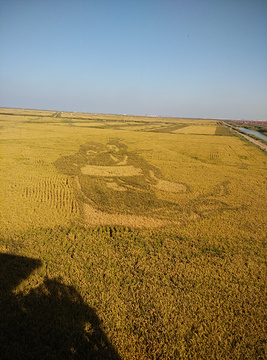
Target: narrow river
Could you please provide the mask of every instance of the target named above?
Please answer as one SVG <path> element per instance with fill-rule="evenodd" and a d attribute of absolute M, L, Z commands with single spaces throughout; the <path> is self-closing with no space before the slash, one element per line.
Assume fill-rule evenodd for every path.
<path fill-rule="evenodd" d="M 222 122 L 224 123 L 229 126 L 230 126 L 235 129 L 239 130 L 247 134 L 256 136 L 258 138 L 266 141 L 267 143 L 267 136 L 266 136 L 261 133 L 257 131 L 252 130 L 242 127 L 236 127 L 231 125 L 226 122 Z"/>
<path fill-rule="evenodd" d="M 245 128 L 241 127 L 237 127 L 237 129 L 239 129 L 241 131 L 250 135 L 253 135 L 263 140 L 267 141 L 267 136 L 266 136 L 261 133 L 257 131 L 252 130 Z"/>

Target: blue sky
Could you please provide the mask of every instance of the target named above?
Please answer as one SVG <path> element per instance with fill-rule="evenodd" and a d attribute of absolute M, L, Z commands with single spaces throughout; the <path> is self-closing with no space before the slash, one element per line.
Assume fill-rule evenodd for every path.
<path fill-rule="evenodd" d="M 267 0 L 0 0 L 0 106 L 7 107 L 62 110 L 101 113 L 190 117 L 259 119 L 267 120 Z"/>

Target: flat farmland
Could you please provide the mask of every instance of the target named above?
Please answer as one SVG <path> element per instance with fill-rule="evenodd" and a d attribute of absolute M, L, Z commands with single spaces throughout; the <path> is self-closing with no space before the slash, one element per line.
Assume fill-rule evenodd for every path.
<path fill-rule="evenodd" d="M 58 324 L 69 337 L 59 337 L 57 350 L 62 358 L 133 359 L 262 359 L 267 357 L 266 314 L 267 303 L 266 252 L 267 157 L 266 153 L 237 135 L 217 120 L 187 119 L 75 113 L 13 109 L 0 109 L 1 200 L 0 257 L 2 299 L 0 303 L 6 314 L 0 321 L 0 329 L 5 333 L 2 348 L 8 358 L 16 358 L 20 352 L 16 324 L 17 318 L 21 319 L 21 326 L 31 338 L 37 332 L 28 329 L 39 329 L 45 344 L 37 348 L 33 339 L 27 346 L 28 358 L 35 358 L 47 352 L 52 359 L 55 353 L 48 336 L 58 338 Z M 5 291 L 9 284 L 12 292 Z"/>

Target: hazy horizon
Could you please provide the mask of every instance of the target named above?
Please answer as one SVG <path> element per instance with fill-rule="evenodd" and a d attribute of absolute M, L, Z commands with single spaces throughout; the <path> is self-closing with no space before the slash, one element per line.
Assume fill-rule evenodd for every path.
<path fill-rule="evenodd" d="M 100 114 L 107 115 L 123 116 L 136 117 L 152 117 L 150 118 L 157 117 L 168 118 L 187 119 L 214 120 L 218 120 L 249 121 L 263 121 L 267 123 L 267 120 L 261 119 L 248 119 L 228 118 L 206 117 L 192 117 L 170 116 L 159 115 L 147 114 L 141 114 L 141 115 L 121 113 L 94 112 L 86 111 L 87 112 L 81 111 L 63 110 L 57 109 L 53 109 L 33 108 L 11 107 L 2 107 L 1 105 L 0 109 L 9 109 L 22 110 L 43 111 L 51 111 L 65 113 L 63 112 L 70 113 L 80 113 L 87 114 L 102 115 Z"/>

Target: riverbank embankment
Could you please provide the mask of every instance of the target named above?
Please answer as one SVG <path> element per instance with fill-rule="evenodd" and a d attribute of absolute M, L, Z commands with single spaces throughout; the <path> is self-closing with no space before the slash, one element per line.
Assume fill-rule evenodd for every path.
<path fill-rule="evenodd" d="M 267 151 L 267 144 L 262 142 L 261 140 L 258 140 L 254 138 L 249 135 L 243 133 L 242 131 L 235 127 L 225 122 L 223 123 L 225 124 L 231 128 L 233 132 L 239 135 L 240 135 L 250 142 L 262 149 L 262 150 Z"/>

